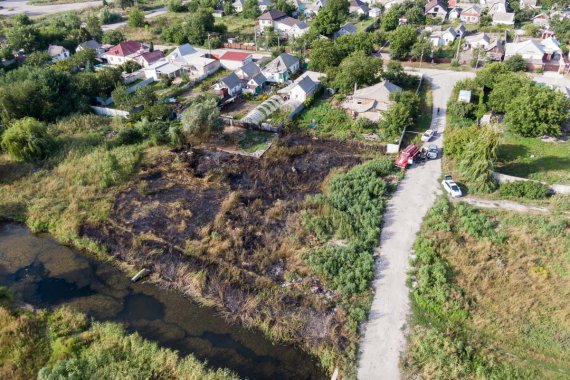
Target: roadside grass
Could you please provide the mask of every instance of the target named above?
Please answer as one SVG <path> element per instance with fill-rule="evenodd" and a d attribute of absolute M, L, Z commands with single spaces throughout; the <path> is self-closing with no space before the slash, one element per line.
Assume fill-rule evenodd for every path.
<path fill-rule="evenodd" d="M 406 378 L 471 379 L 479 378 L 546 379 L 564 378 L 570 376 L 569 354 L 570 324 L 568 318 L 570 307 L 567 301 L 570 293 L 570 218 L 562 216 L 544 216 L 489 210 L 479 210 L 461 203 L 452 205 L 445 199 L 440 199 L 428 214 L 414 246 L 416 257 L 413 261 L 409 279 L 413 312 L 408 347 L 402 359 L 402 365 Z"/>
<path fill-rule="evenodd" d="M 570 141 L 562 142 L 545 142 L 537 138 L 524 137 L 515 135 L 509 132 L 505 132 L 502 142 L 498 149 L 497 171 L 506 174 L 545 182 L 549 184 L 555 184 L 570 185 Z"/>
<path fill-rule="evenodd" d="M 431 85 L 430 81 L 424 80 L 421 85 L 418 94 L 420 98 L 419 114 L 413 126 L 406 131 L 410 132 L 405 135 L 402 145 L 405 146 L 413 143 L 421 145 L 421 134 L 431 126 L 433 107 L 433 101 Z"/>
<path fill-rule="evenodd" d="M 143 339 L 137 334 L 128 334 L 120 324 L 91 322 L 85 315 L 73 312 L 68 308 L 59 308 L 52 312 L 38 311 L 33 313 L 21 311 L 4 303 L 0 308 L 0 377 L 7 379 L 26 379 L 35 378 L 42 379 L 65 378 L 115 378 L 120 373 L 121 378 L 154 378 L 158 372 L 161 378 L 178 379 L 238 379 L 235 375 L 227 370 L 214 370 L 206 368 L 204 364 L 192 356 L 181 358 L 173 350 L 161 348 L 155 343 Z"/>

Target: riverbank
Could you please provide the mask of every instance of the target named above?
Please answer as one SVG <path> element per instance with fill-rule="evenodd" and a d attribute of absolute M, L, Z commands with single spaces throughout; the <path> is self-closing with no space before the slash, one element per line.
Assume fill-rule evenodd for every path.
<path fill-rule="evenodd" d="M 57 154 L 41 165 L 30 165 L 9 161 L 4 156 L 0 162 L 0 217 L 25 223 L 35 232 L 48 232 L 60 242 L 86 250 L 102 260 L 111 260 L 132 274 L 144 267 L 151 271 L 150 280 L 164 287 L 177 290 L 208 306 L 214 306 L 228 319 L 259 330 L 276 342 L 293 344 L 318 357 L 323 368 L 331 373 L 336 365 L 347 375 L 353 372 L 358 334 L 358 325 L 366 316 L 370 302 L 369 282 L 372 275 L 372 247 L 377 243 L 384 204 L 398 178 L 392 175 L 393 166 L 388 158 L 381 166 L 368 166 L 349 175 L 342 175 L 355 165 L 374 157 L 372 152 L 355 143 L 323 140 L 293 135 L 284 136 L 260 159 L 202 150 L 173 150 L 163 145 L 153 146 L 150 141 L 138 144 L 118 143 L 113 120 L 87 116 L 80 119 L 70 118 L 50 127 L 60 147 Z M 357 188 L 371 189 L 359 198 L 337 186 L 355 186 L 360 181 Z M 336 249 L 344 261 L 332 262 Z M 353 267 L 351 257 L 361 260 L 358 267 Z M 364 236 L 365 245 L 355 244 Z"/>
<path fill-rule="evenodd" d="M 14 306 L 5 296 L 0 303 L 0 377 L 7 379 L 26 379 L 35 378 L 42 379 L 70 377 L 108 379 L 118 377 L 136 379 L 155 378 L 159 373 L 161 379 L 177 379 L 184 380 L 197 379 L 238 380 L 237 376 L 227 370 L 213 370 L 192 356 L 180 357 L 172 350 L 161 348 L 156 344 L 143 339 L 137 334 L 128 334 L 120 324 L 92 322 L 85 314 L 77 313 L 66 307 L 50 312 L 43 310 L 27 312 Z M 2 296 L 8 295 L 1 287 Z"/>

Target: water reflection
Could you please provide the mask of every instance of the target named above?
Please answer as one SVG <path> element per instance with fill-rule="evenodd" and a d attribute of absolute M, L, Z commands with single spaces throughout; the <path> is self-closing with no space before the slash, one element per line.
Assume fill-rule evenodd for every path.
<path fill-rule="evenodd" d="M 132 284 L 126 276 L 108 263 L 98 262 L 59 244 L 47 237 L 39 237 L 32 234 L 24 227 L 12 224 L 1 224 L 0 229 L 0 285 L 9 285 L 23 301 L 41 307 L 50 307 L 66 305 L 100 320 L 118 321 L 125 324 L 130 331 L 136 331 L 144 337 L 158 342 L 162 345 L 179 350 L 183 354 L 190 353 L 216 367 L 226 367 L 234 370 L 241 376 L 253 379 L 320 379 L 324 377 L 313 360 L 301 351 L 288 346 L 275 346 L 259 333 L 228 324 L 211 309 L 201 307 L 178 294 L 160 289 L 148 283 Z"/>

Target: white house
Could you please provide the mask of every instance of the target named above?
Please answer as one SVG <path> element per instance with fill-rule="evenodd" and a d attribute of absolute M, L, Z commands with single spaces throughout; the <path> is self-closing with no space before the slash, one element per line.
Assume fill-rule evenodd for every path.
<path fill-rule="evenodd" d="M 252 78 L 258 74 L 261 73 L 261 69 L 258 64 L 252 61 L 247 63 L 240 68 L 235 71 L 236 75 L 243 81 L 246 81 Z"/>
<path fill-rule="evenodd" d="M 90 40 L 79 44 L 77 48 L 76 47 L 76 52 L 79 52 L 87 49 L 91 49 L 95 51 L 98 57 L 104 54 L 105 50 L 102 46 L 101 44 L 94 40 Z"/>
<path fill-rule="evenodd" d="M 305 102 L 316 90 L 319 85 L 313 81 L 310 76 L 306 76 L 291 89 L 290 94 L 290 100 L 292 100 L 301 103 Z"/>
<path fill-rule="evenodd" d="M 533 24 L 538 26 L 542 28 L 549 28 L 550 24 L 550 18 L 547 14 L 543 13 L 541 13 L 535 16 L 534 16 L 532 20 Z"/>
<path fill-rule="evenodd" d="M 232 4 L 233 7 L 235 12 L 237 13 L 241 13 L 243 12 L 244 0 L 235 0 Z"/>
<path fill-rule="evenodd" d="M 450 27 L 444 31 L 437 31 L 432 33 L 429 38 L 431 42 L 434 47 L 444 46 L 454 42 L 457 37 L 457 33 L 454 29 Z"/>
<path fill-rule="evenodd" d="M 144 74 L 146 78 L 153 78 L 156 80 L 163 78 L 170 78 L 172 79 L 176 77 L 181 73 L 182 69 L 180 66 L 170 63 L 166 58 L 162 58 L 149 66 L 143 69 Z"/>
<path fill-rule="evenodd" d="M 368 15 L 369 8 L 368 5 L 360 0 L 350 0 L 349 3 L 349 13 L 351 14 L 364 15 Z"/>
<path fill-rule="evenodd" d="M 290 75 L 295 74 L 300 68 L 300 60 L 299 58 L 286 53 L 282 53 L 263 68 L 262 72 L 266 78 L 268 82 L 283 83 L 289 80 Z"/>
<path fill-rule="evenodd" d="M 57 45 L 49 45 L 47 51 L 48 54 L 51 58 L 52 62 L 55 62 L 65 60 L 69 58 L 70 56 L 70 52 L 65 47 Z"/>
<path fill-rule="evenodd" d="M 471 24 L 475 24 L 480 22 L 480 18 L 482 14 L 482 9 L 480 5 L 474 4 L 469 6 L 468 6 L 461 12 L 460 19 L 463 22 Z"/>
<path fill-rule="evenodd" d="M 166 58 L 172 63 L 181 67 L 185 73 L 189 75 L 193 79 L 202 79 L 216 72 L 221 66 L 220 61 L 210 57 L 204 53 L 200 53 L 189 44 L 183 44 L 172 51 Z"/>
<path fill-rule="evenodd" d="M 351 114 L 354 117 L 363 117 L 375 122 L 379 121 L 381 117 L 381 113 L 386 111 L 395 102 L 390 99 L 390 95 L 394 93 L 400 93 L 403 89 L 386 80 L 372 86 L 356 90 L 356 91 L 341 104 L 341 107 Z"/>
<path fill-rule="evenodd" d="M 158 50 L 155 50 L 151 52 L 151 51 L 143 53 L 133 59 L 136 62 L 140 64 L 143 68 L 151 66 L 154 63 L 163 58 L 164 58 L 164 55 L 162 51 Z"/>
<path fill-rule="evenodd" d="M 271 7 L 272 3 L 270 0 L 258 0 L 258 8 L 259 8 L 261 12 L 265 12 Z"/>
<path fill-rule="evenodd" d="M 424 7 L 424 11 L 426 16 L 429 16 L 441 18 L 442 20 L 446 18 L 447 14 L 447 8 L 444 3 L 439 0 L 430 0 Z"/>
<path fill-rule="evenodd" d="M 218 83 L 214 85 L 214 89 L 219 91 L 219 93 L 222 98 L 233 97 L 238 95 L 242 92 L 243 86 L 243 82 L 239 79 L 235 73 L 231 73 L 218 82 Z"/>
<path fill-rule="evenodd" d="M 258 22 L 258 27 L 261 32 L 266 28 L 270 27 L 271 28 L 277 29 L 276 21 L 288 17 L 284 12 L 274 9 L 264 13 L 257 18 Z"/>
<path fill-rule="evenodd" d="M 536 9 L 541 7 L 537 5 L 538 1 L 536 0 L 520 0 L 519 5 L 521 9 Z"/>
<path fill-rule="evenodd" d="M 480 4 L 485 8 L 487 9 L 489 14 L 492 15 L 496 13 L 506 13 L 507 11 L 507 5 L 506 0 L 480 0 Z"/>
<path fill-rule="evenodd" d="M 479 34 L 469 36 L 465 38 L 466 44 L 467 44 L 472 48 L 474 49 L 479 48 L 487 48 L 487 46 L 491 43 L 491 39 L 489 35 L 485 33 L 477 33 Z"/>
<path fill-rule="evenodd" d="M 514 26 L 515 18 L 515 14 L 510 12 L 497 12 L 493 14 L 492 20 L 492 24 L 495 25 L 505 25 Z"/>
<path fill-rule="evenodd" d="M 368 12 L 368 16 L 372 18 L 379 18 L 381 15 L 381 9 L 377 7 L 371 7 Z"/>
<path fill-rule="evenodd" d="M 449 11 L 448 18 L 451 21 L 455 20 L 461 17 L 462 9 L 461 7 L 455 7 Z"/>
<path fill-rule="evenodd" d="M 252 61 L 254 57 L 250 53 L 230 51 L 226 51 L 223 55 L 219 57 L 219 61 L 222 67 L 229 70 L 235 70 L 241 67 L 247 63 Z"/>
<path fill-rule="evenodd" d="M 275 30 L 281 32 L 281 34 L 291 37 L 292 36 L 296 38 L 301 36 L 309 29 L 305 22 L 299 20 L 288 16 L 277 20 L 274 23 Z"/>
<path fill-rule="evenodd" d="M 149 47 L 146 45 L 139 42 L 133 41 L 126 41 L 110 48 L 103 56 L 110 64 L 115 65 L 121 65 L 128 61 L 133 61 L 137 57 L 142 54 L 149 51 Z"/>
<path fill-rule="evenodd" d="M 532 39 L 520 42 L 507 43 L 505 47 L 505 60 L 515 55 L 519 55 L 523 57 L 527 63 L 529 70 L 542 69 L 552 71 L 563 72 L 567 70 L 570 65 L 568 58 L 564 55 L 559 43 L 554 37 L 551 37 L 541 40 Z"/>

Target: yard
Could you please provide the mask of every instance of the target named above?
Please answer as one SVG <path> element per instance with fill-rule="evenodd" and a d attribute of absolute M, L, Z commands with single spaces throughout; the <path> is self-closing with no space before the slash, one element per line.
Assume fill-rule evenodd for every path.
<path fill-rule="evenodd" d="M 570 141 L 560 142 L 547 142 L 543 141 L 538 138 L 529 138 L 519 136 L 506 132 L 500 145 L 498 150 L 497 171 L 505 174 L 537 180 L 552 184 L 557 184 L 570 185 Z"/>
<path fill-rule="evenodd" d="M 227 33 L 232 34 L 253 34 L 256 23 L 256 20 L 248 19 L 238 15 L 227 15 L 220 18 L 215 18 L 215 25 L 225 25 L 227 28 Z"/>

